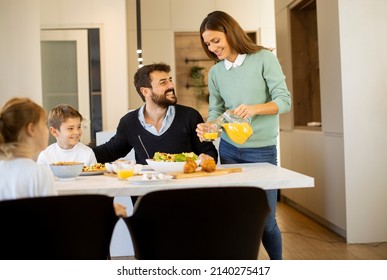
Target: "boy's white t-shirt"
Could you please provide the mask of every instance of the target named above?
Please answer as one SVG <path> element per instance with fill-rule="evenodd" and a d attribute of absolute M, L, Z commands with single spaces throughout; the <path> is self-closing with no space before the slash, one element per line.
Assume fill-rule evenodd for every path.
<path fill-rule="evenodd" d="M 1 184 L 0 193 L 0 200 L 5 200 L 22 198 L 33 197 L 48 196 L 57 195 L 57 191 L 54 184 L 54 177 L 50 169 L 46 166 L 40 165 L 31 159 L 25 158 L 17 158 L 10 160 L 0 160 L 0 180 Z"/>
<path fill-rule="evenodd" d="M 82 162 L 85 166 L 89 166 L 97 163 L 96 158 L 92 149 L 84 144 L 79 142 L 71 149 L 64 149 L 60 148 L 58 144 L 54 143 L 49 146 L 38 155 L 37 163 L 47 165 L 47 166 L 52 163 L 59 162 Z"/>

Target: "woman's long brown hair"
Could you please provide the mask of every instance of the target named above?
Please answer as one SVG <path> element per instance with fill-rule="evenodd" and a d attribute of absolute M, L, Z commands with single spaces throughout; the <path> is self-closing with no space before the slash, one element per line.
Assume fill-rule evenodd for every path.
<path fill-rule="evenodd" d="M 204 50 L 209 58 L 214 60 L 219 61 L 218 57 L 212 52 L 208 48 L 208 47 L 204 41 L 202 35 L 204 31 L 209 30 L 222 32 L 226 34 L 226 38 L 231 49 L 235 50 L 239 54 L 248 54 L 258 52 L 266 48 L 262 46 L 256 44 L 250 40 L 246 33 L 235 19 L 228 14 L 222 11 L 215 11 L 208 14 L 206 18 L 202 22 L 200 29 L 200 33 L 201 43 Z"/>

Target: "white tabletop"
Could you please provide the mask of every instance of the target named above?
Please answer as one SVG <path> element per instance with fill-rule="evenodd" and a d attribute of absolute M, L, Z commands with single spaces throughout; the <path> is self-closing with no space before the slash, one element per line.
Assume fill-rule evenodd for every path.
<path fill-rule="evenodd" d="M 102 175 L 77 177 L 74 181 L 56 181 L 56 185 L 59 195 L 78 194 L 103 194 L 111 196 L 140 196 L 152 191 L 167 189 L 190 188 L 225 186 L 255 186 L 264 189 L 278 189 L 314 187 L 314 178 L 299 173 L 277 166 L 266 163 L 254 163 L 252 164 L 242 164 L 222 165 L 222 167 L 242 167 L 242 172 L 231 173 L 224 175 L 204 177 L 177 179 L 173 179 L 165 183 L 157 184 L 135 185 L 128 181 L 121 181 L 114 177 Z"/>

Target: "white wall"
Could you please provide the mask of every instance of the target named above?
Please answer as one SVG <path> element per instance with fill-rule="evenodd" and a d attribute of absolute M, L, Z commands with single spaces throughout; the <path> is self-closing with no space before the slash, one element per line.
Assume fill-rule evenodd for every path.
<path fill-rule="evenodd" d="M 342 90 L 345 138 L 344 138 L 347 222 L 347 236 L 348 242 L 376 242 L 387 241 L 387 225 L 384 215 L 387 211 L 387 177 L 386 166 L 387 150 L 386 146 L 387 140 L 387 35 L 386 29 L 387 23 L 387 1 L 381 0 L 338 0 L 340 24 L 340 49 L 342 73 Z"/>
<path fill-rule="evenodd" d="M 42 93 L 40 60 L 39 17 L 39 0 L 0 0 L 0 97 L 0 106 L 2 106 L 6 101 L 12 97 L 21 96 L 27 96 L 36 102 L 42 104 Z"/>

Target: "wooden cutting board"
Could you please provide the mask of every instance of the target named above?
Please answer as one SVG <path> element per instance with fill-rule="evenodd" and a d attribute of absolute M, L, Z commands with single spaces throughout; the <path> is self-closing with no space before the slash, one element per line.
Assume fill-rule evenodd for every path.
<path fill-rule="evenodd" d="M 196 177 L 198 177 L 215 176 L 222 175 L 230 173 L 239 172 L 243 171 L 242 170 L 241 168 L 218 168 L 213 172 L 207 172 L 199 170 L 194 172 L 194 173 L 174 172 L 169 172 L 166 174 L 173 176 L 174 179 L 195 178 Z"/>
<path fill-rule="evenodd" d="M 172 175 L 174 179 L 194 178 L 197 177 L 214 176 L 227 174 L 229 173 L 240 172 L 243 170 L 240 168 L 216 168 L 218 169 L 213 172 L 207 172 L 199 170 L 194 172 L 195 173 L 174 172 L 169 172 L 165 174 Z M 105 172 L 104 175 L 107 176 L 113 177 L 117 177 L 117 173 L 111 173 Z"/>

